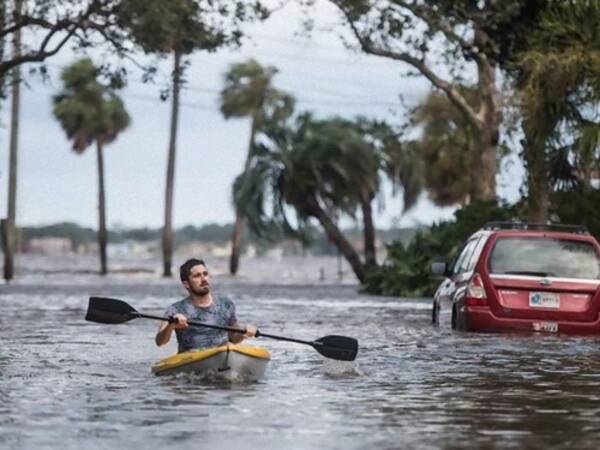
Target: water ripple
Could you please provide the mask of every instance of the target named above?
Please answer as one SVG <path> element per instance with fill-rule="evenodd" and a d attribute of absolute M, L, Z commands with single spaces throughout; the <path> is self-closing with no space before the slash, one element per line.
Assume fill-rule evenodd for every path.
<path fill-rule="evenodd" d="M 89 294 L 128 298 L 139 310 L 160 315 L 168 303 L 182 294 L 175 283 L 112 279 L 102 284 L 92 277 L 81 283 L 11 287 L 0 294 L 3 307 L 1 322 L 5 336 L 0 354 L 0 442 L 9 448 L 145 448 L 174 444 L 182 448 L 197 448 L 200 435 L 203 448 L 326 448 L 330 449 L 397 448 L 596 448 L 600 414 L 600 350 L 599 339 L 532 335 L 473 335 L 430 328 L 430 300 L 377 298 L 358 294 L 353 286 L 262 285 L 227 282 L 225 286 L 238 300 L 238 316 L 245 321 L 256 324 L 266 332 L 311 340 L 331 333 L 358 337 L 361 349 L 355 363 L 325 360 L 309 346 L 266 339 L 254 341 L 274 353 L 266 378 L 259 383 L 224 383 L 196 376 L 154 377 L 149 368 L 154 362 L 175 350 L 173 345 L 158 350 L 153 344 L 156 322 L 140 319 L 124 325 L 96 325 L 83 320 Z"/>

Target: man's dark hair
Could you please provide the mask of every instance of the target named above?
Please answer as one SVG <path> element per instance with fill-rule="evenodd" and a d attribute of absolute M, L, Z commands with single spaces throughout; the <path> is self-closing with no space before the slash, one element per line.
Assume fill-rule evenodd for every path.
<path fill-rule="evenodd" d="M 191 258 L 184 262 L 180 267 L 180 278 L 182 282 L 188 281 L 189 276 L 192 268 L 197 265 L 204 265 L 206 268 L 206 263 L 201 259 Z"/>

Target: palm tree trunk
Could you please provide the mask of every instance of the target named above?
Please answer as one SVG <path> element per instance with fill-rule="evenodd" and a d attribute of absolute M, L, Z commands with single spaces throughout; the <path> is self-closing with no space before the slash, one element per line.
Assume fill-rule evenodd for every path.
<path fill-rule="evenodd" d="M 235 224 L 234 225 L 232 235 L 231 251 L 229 269 L 231 275 L 236 275 L 239 268 L 239 263 L 241 243 L 242 236 L 244 224 L 243 218 L 239 211 L 236 210 Z"/>
<path fill-rule="evenodd" d="M 14 255 L 16 248 L 16 202 L 18 155 L 18 138 L 20 107 L 20 70 L 18 66 L 13 70 L 12 88 L 11 111 L 10 145 L 9 152 L 9 177 L 7 218 L 4 224 L 3 234 L 4 248 L 4 270 L 3 275 L 5 280 L 8 281 L 14 277 Z M 16 30 L 13 44 L 13 53 L 14 57 L 19 57 L 21 50 L 21 32 Z M 20 16 L 22 9 L 22 0 L 15 0 L 15 15 Z"/>
<path fill-rule="evenodd" d="M 107 264 L 107 232 L 106 225 L 105 202 L 104 164 L 103 159 L 103 152 L 101 140 L 96 140 L 97 148 L 98 183 L 98 213 L 99 211 L 98 241 L 100 261 L 100 275 L 106 275 L 108 271 Z"/>
<path fill-rule="evenodd" d="M 363 199 L 361 202 L 361 206 L 363 218 L 363 228 L 364 244 L 365 262 L 367 266 L 375 266 L 377 263 L 376 258 L 375 235 L 375 228 L 373 222 L 371 200 L 369 199 Z"/>
<path fill-rule="evenodd" d="M 236 206 L 236 216 L 232 236 L 232 244 L 229 269 L 231 275 L 236 275 L 239 268 L 239 263 L 242 237 L 244 226 L 244 218 Z M 244 169 L 244 175 L 249 170 L 251 161 L 253 156 L 253 151 L 257 125 L 256 113 L 252 115 L 250 139 Z"/>
<path fill-rule="evenodd" d="M 545 149 L 545 139 L 540 139 L 528 124 L 526 119 L 523 127 L 526 135 L 523 143 L 525 162 L 527 169 L 527 179 L 528 193 L 527 197 L 528 211 L 528 218 L 529 222 L 544 223 L 548 220 L 549 207 L 550 183 L 549 171 Z"/>
<path fill-rule="evenodd" d="M 181 76 L 181 54 L 177 49 L 174 53 L 174 65 L 172 77 L 173 85 L 172 111 L 171 118 L 169 147 L 168 150 L 168 159 L 166 181 L 165 212 L 164 219 L 164 226 L 162 236 L 163 268 L 163 277 L 172 277 L 171 267 L 172 265 L 173 241 L 172 217 L 173 207 L 174 183 L 176 152 L 176 144 L 179 108 L 179 100 Z"/>
<path fill-rule="evenodd" d="M 317 200 L 313 198 L 305 199 L 304 210 L 308 212 L 320 222 L 329 238 L 339 250 L 350 265 L 357 278 L 361 283 L 365 283 L 365 268 L 361 261 L 358 253 L 329 216 L 324 209 L 320 207 Z"/>
<path fill-rule="evenodd" d="M 527 197 L 528 209 L 528 220 L 532 222 L 544 223 L 548 220 L 551 188 L 550 181 L 550 169 L 546 146 L 558 121 L 554 112 L 554 101 L 545 101 L 551 94 L 542 90 L 538 93 L 540 98 L 535 108 L 524 108 L 523 130 L 525 137 L 522 141 L 525 163 L 527 170 L 528 193 Z"/>

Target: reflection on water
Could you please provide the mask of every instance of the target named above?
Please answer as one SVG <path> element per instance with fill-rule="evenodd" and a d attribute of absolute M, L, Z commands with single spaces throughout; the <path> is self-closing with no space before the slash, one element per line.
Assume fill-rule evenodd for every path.
<path fill-rule="evenodd" d="M 157 323 L 142 318 L 123 325 L 101 325 L 83 321 L 88 297 L 94 293 L 124 299 L 142 312 L 159 315 L 169 303 L 182 295 L 176 281 L 137 276 L 112 276 L 105 280 L 92 276 L 58 279 L 32 275 L 28 281 L 0 288 L 2 343 L 0 354 L 0 448 L 113 448 L 117 446 L 147 449 L 169 444 L 181 448 L 326 448 L 330 449 L 400 448 L 597 448 L 600 429 L 600 340 L 542 335 L 473 335 L 431 329 L 429 301 L 367 297 L 357 293 L 354 286 L 327 284 L 265 284 L 222 277 L 215 284 L 236 298 L 240 319 L 257 324 L 264 332 L 312 340 L 332 333 L 357 337 L 361 346 L 357 362 L 326 361 L 310 346 L 264 339 L 253 341 L 268 348 L 274 354 L 265 379 L 257 383 L 207 383 L 192 376 L 156 377 L 150 374 L 150 365 L 175 350 L 175 345 L 159 350 L 152 342 Z"/>

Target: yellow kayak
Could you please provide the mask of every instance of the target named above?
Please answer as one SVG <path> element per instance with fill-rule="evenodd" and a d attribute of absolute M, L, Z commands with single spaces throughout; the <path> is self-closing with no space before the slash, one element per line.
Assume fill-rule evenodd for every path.
<path fill-rule="evenodd" d="M 261 347 L 256 347 L 233 344 L 229 343 L 218 347 L 202 350 L 193 350 L 172 355 L 155 363 L 150 370 L 156 375 L 167 375 L 188 372 L 211 375 L 230 380 L 239 378 L 251 380 L 259 380 L 264 374 L 271 355 L 269 351 Z"/>

